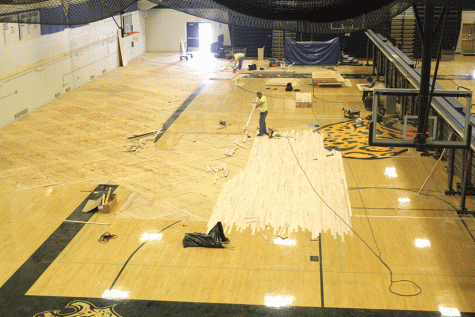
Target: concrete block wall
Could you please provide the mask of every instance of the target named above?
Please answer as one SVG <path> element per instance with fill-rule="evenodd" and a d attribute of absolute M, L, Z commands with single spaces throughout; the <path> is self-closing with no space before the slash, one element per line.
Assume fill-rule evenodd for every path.
<path fill-rule="evenodd" d="M 29 30 L 37 34 L 21 40 L 14 33 L 20 31 L 18 24 L 3 24 L 4 36 L 4 43 L 0 43 L 0 109 L 0 128 L 5 126 L 61 96 L 118 67 L 119 67 L 118 40 L 116 36 L 118 28 L 112 17 L 104 20 L 73 28 L 67 28 L 60 32 L 40 36 L 38 26 L 28 26 Z M 145 53 L 145 11 L 138 10 L 127 14 L 132 16 L 133 30 L 141 33 L 124 37 L 129 61 Z M 116 15 L 115 19 L 120 26 L 120 17 Z"/>

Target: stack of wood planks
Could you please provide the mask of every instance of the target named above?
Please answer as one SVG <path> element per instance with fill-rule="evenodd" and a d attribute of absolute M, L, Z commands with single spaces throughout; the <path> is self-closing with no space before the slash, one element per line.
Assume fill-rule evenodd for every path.
<path fill-rule="evenodd" d="M 338 72 L 331 70 L 327 69 L 315 72 L 312 73 L 312 81 L 313 85 L 323 86 L 340 87 L 341 87 L 343 83 L 345 80 Z"/>

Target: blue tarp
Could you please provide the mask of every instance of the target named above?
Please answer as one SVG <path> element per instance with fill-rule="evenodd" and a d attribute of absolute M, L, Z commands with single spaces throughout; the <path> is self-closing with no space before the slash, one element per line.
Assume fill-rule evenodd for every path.
<path fill-rule="evenodd" d="M 324 42 L 312 41 L 298 42 L 286 37 L 285 42 L 285 54 L 284 61 L 289 64 L 304 65 L 333 65 L 341 62 L 341 55 L 339 38 L 335 38 L 331 40 Z"/>

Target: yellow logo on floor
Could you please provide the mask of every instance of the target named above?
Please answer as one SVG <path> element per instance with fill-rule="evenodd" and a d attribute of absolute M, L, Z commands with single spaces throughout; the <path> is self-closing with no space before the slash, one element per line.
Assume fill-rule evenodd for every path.
<path fill-rule="evenodd" d="M 369 159 L 379 159 L 398 155 L 407 151 L 407 148 L 395 147 L 377 147 L 368 145 L 369 132 L 367 124 L 360 124 L 353 120 L 346 121 L 327 125 L 316 130 L 320 133 L 324 135 L 324 144 L 327 149 L 334 149 L 342 152 L 342 156 L 346 158 Z M 392 127 L 393 121 L 388 120 L 382 124 L 378 124 L 377 130 L 378 138 L 395 139 L 400 139 L 401 131 Z"/>
<path fill-rule="evenodd" d="M 96 307 L 92 304 L 85 301 L 77 300 L 70 303 L 64 308 L 73 310 L 69 313 L 62 313 L 60 310 L 48 311 L 40 313 L 34 315 L 34 317 L 66 317 L 64 316 L 73 317 L 122 317 L 113 310 L 115 305 L 107 307 Z"/>

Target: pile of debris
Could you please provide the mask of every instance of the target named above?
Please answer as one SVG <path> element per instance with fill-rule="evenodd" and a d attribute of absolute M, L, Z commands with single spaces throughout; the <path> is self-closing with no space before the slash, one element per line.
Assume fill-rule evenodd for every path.
<path fill-rule="evenodd" d="M 233 148 L 231 149 L 226 149 L 225 154 L 227 156 L 232 156 L 235 152 L 236 150 L 239 146 L 245 149 L 247 149 L 249 148 L 239 143 L 238 139 L 237 138 L 233 144 Z M 245 142 L 248 136 L 247 133 L 244 138 L 243 144 Z"/>
<path fill-rule="evenodd" d="M 130 145 L 126 150 L 126 152 L 132 152 L 137 153 L 141 151 L 144 147 L 146 143 L 146 141 L 154 141 L 159 133 L 163 131 L 155 131 L 147 133 L 133 136 L 125 139 L 130 140 L 132 140 L 137 138 L 142 137 L 138 142 Z M 151 138 L 142 138 L 149 135 L 153 135 L 153 137 Z"/>
<path fill-rule="evenodd" d="M 210 168 L 209 164 L 208 166 L 207 164 L 207 168 L 206 172 L 214 172 L 215 174 L 214 184 L 216 184 L 216 182 L 220 177 L 218 174 L 221 170 L 222 171 L 222 175 L 221 177 L 227 177 L 228 175 L 229 170 L 227 170 L 226 165 L 227 164 L 221 163 L 217 164 L 219 165 Z"/>

